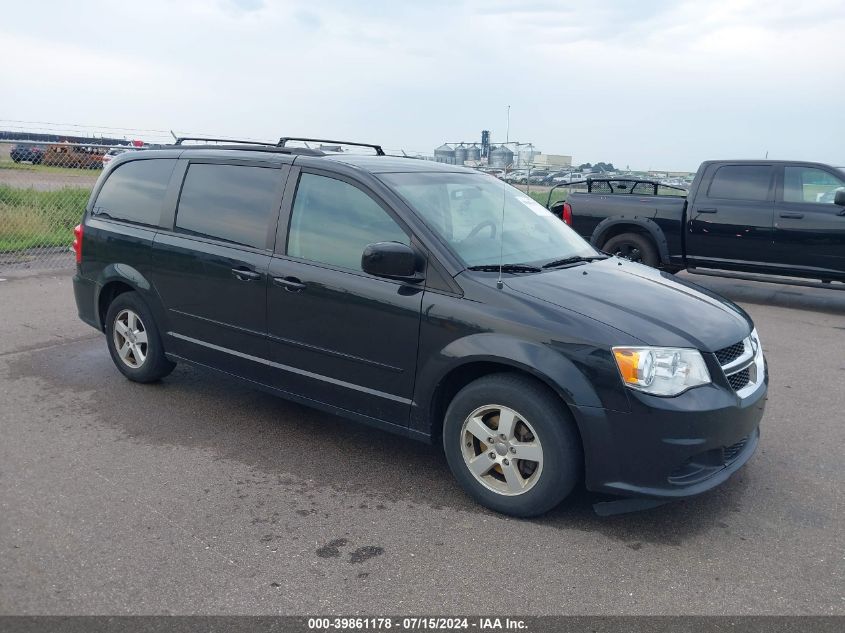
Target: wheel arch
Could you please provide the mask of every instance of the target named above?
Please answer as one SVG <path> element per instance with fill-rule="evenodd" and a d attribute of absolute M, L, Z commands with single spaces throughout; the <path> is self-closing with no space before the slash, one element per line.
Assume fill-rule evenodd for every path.
<path fill-rule="evenodd" d="M 134 291 L 141 295 L 153 311 L 155 317 L 159 317 L 156 298 L 154 294 L 152 286 L 145 276 L 133 267 L 125 264 L 110 264 L 103 269 L 98 277 L 96 284 L 97 290 L 95 301 L 97 324 L 100 330 L 105 330 L 105 316 L 109 306 L 118 295 Z"/>
<path fill-rule="evenodd" d="M 661 228 L 650 218 L 637 216 L 629 217 L 620 216 L 607 218 L 601 221 L 595 228 L 589 242 L 600 249 L 609 239 L 625 233 L 638 233 L 650 237 L 657 248 L 660 260 L 663 265 L 669 264 L 669 252 L 667 239 Z"/>
<path fill-rule="evenodd" d="M 433 381 L 424 369 L 419 378 L 422 385 L 429 383 L 430 387 L 420 389 L 417 402 L 426 403 L 425 419 L 421 425 L 433 443 L 437 443 L 442 433 L 443 422 L 446 410 L 453 397 L 464 387 L 474 380 L 496 373 L 517 373 L 531 378 L 541 384 L 559 399 L 571 415 L 580 437 L 579 422 L 571 405 L 602 406 L 601 401 L 589 381 L 573 363 L 561 354 L 540 344 L 506 338 L 498 339 L 499 355 L 490 346 L 496 344 L 491 340 L 497 335 L 479 334 L 460 340 L 465 352 L 468 345 L 478 348 L 478 353 L 470 354 L 457 358 Z"/>

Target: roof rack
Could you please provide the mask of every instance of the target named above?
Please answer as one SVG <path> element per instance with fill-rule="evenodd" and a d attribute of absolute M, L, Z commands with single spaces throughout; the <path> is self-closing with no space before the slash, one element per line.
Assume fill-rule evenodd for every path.
<path fill-rule="evenodd" d="M 384 156 L 386 155 L 381 146 L 376 144 L 344 141 L 329 139 L 321 139 L 301 137 L 282 137 L 276 145 L 279 147 L 285 147 L 288 141 L 310 142 L 327 144 L 346 145 L 364 147 L 373 148 L 378 156 Z"/>
<path fill-rule="evenodd" d="M 224 142 L 227 143 L 255 145 L 274 147 L 278 146 L 278 144 L 267 142 L 251 140 L 243 140 L 223 138 L 205 137 L 189 137 L 179 137 L 175 140 L 174 145 L 182 145 L 184 141 Z"/>

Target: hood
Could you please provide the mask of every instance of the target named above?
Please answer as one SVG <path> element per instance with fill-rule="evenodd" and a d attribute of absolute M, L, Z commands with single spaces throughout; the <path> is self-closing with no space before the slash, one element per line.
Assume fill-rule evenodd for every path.
<path fill-rule="evenodd" d="M 505 282 L 510 289 L 599 321 L 626 333 L 648 345 L 672 347 L 693 347 L 702 351 L 715 351 L 736 343 L 748 335 L 753 327 L 750 317 L 735 304 L 705 289 L 669 274 L 638 264 L 614 258 L 547 272 L 512 277 Z"/>

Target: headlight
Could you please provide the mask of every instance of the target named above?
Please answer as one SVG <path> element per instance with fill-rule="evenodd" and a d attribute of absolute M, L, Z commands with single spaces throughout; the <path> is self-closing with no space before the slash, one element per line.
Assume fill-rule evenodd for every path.
<path fill-rule="evenodd" d="M 612 350 L 623 381 L 627 387 L 660 396 L 676 396 L 690 388 L 711 382 L 709 372 L 700 353 L 696 349 L 641 347 L 613 347 Z"/>

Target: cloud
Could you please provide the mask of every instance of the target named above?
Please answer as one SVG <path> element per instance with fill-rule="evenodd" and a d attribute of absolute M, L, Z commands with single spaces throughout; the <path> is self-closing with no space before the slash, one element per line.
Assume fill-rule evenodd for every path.
<path fill-rule="evenodd" d="M 0 57 L 0 81 L 13 88 L 16 99 L 3 105 L 9 119 L 91 122 L 113 126 L 207 132 L 261 138 L 303 134 L 379 141 L 391 148 L 428 152 L 445 140 L 477 140 L 481 129 L 492 129 L 495 142 L 505 137 L 506 105 L 512 105 L 510 138 L 533 142 L 544 152 L 571 154 L 581 161 L 692 169 L 704 158 L 773 155 L 845 163 L 840 148 L 844 130 L 838 107 L 845 97 L 837 61 L 845 11 L 840 2 L 771 0 L 764 9 L 747 0 L 607 2 L 581 5 L 533 0 L 517 3 L 494 0 L 437 1 L 421 3 L 367 0 L 350 4 L 342 0 L 270 2 L 239 0 L 169 2 L 154 0 L 132 6 L 104 1 L 92 3 L 12 4 L 5 13 L 0 36 L 10 54 Z"/>

